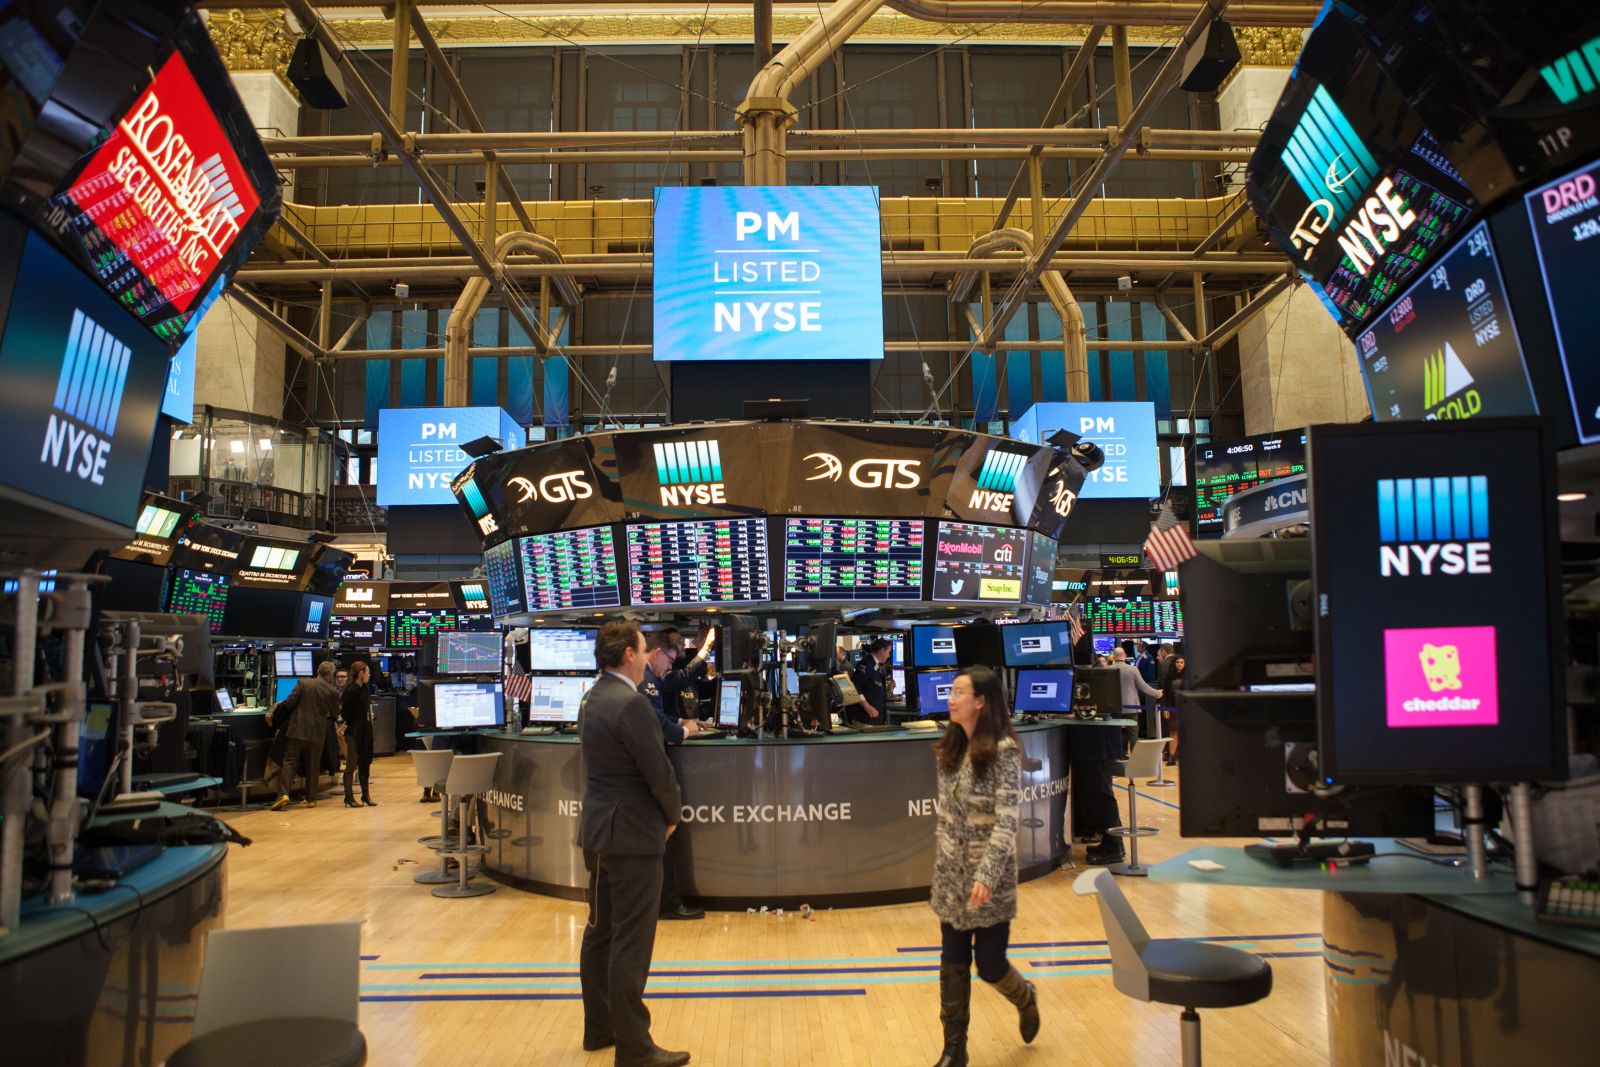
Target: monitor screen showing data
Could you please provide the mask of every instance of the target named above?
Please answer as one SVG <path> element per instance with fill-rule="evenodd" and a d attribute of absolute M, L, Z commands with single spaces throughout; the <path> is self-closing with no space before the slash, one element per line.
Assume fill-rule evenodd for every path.
<path fill-rule="evenodd" d="M 783 600 L 807 602 L 884 601 L 919 601 L 923 594 L 922 576 L 925 522 L 918 519 L 893 519 L 789 517 L 784 519 L 783 569 Z"/>
<path fill-rule="evenodd" d="M 312 650 L 307 649 L 293 650 L 294 675 L 302 677 L 309 677 L 315 674 L 315 669 Z"/>
<path fill-rule="evenodd" d="M 1004 647 L 1004 658 L 1007 666 L 1016 667 L 1071 664 L 1073 649 L 1069 625 L 1066 620 L 1038 623 L 1009 625 L 999 628 Z"/>
<path fill-rule="evenodd" d="M 716 722 L 720 727 L 737 728 L 740 722 L 742 683 L 738 678 L 723 678 L 718 681 L 718 701 Z"/>
<path fill-rule="evenodd" d="M 1023 594 L 1029 531 L 971 523 L 939 521 L 933 564 L 933 599 L 937 601 L 1018 603 Z"/>
<path fill-rule="evenodd" d="M 492 614 L 498 618 L 523 612 L 527 606 L 519 560 L 519 543 L 513 539 L 492 547 L 484 551 L 485 575 Z"/>
<path fill-rule="evenodd" d="M 529 723 L 577 723 L 581 701 L 597 679 L 590 677 L 558 676 L 534 676 L 531 680 L 531 691 L 526 718 Z"/>
<path fill-rule="evenodd" d="M 912 627 L 912 664 L 919 668 L 946 666 L 955 666 L 957 662 L 955 637 L 953 627 L 936 625 L 926 625 Z"/>
<path fill-rule="evenodd" d="M 595 647 L 598 631 L 591 628 L 572 629 L 529 629 L 530 660 L 529 666 L 532 671 L 578 671 L 593 672 L 597 670 Z"/>
<path fill-rule="evenodd" d="M 486 728 L 504 724 L 504 707 L 501 683 L 437 683 L 433 686 L 434 710 L 434 725 L 438 729 Z"/>
<path fill-rule="evenodd" d="M 1044 713 L 1065 713 L 1070 711 L 1072 706 L 1073 671 L 1069 669 L 1026 669 L 1017 671 L 1017 678 L 1014 710 L 1021 712 Z"/>
<path fill-rule="evenodd" d="M 288 677 L 296 675 L 293 650 L 281 649 L 274 652 L 274 664 L 275 674 L 279 677 Z"/>
<path fill-rule="evenodd" d="M 1094 635 L 1139 635 L 1156 633 L 1154 604 L 1148 597 L 1114 598 L 1097 598 L 1087 601 L 1086 612 Z"/>
<path fill-rule="evenodd" d="M 918 702 L 917 710 L 924 717 L 935 714 L 948 714 L 948 702 L 957 672 L 953 670 L 928 671 L 916 675 L 917 682 Z"/>
<path fill-rule="evenodd" d="M 1306 435 L 1302 430 L 1257 436 L 1232 441 L 1216 440 L 1195 447 L 1194 480 L 1196 530 L 1200 537 L 1220 537 L 1224 529 L 1223 506 L 1230 497 L 1263 484 L 1305 473 Z"/>
<path fill-rule="evenodd" d="M 526 610 L 535 612 L 588 608 L 613 608 L 622 605 L 613 529 L 610 525 L 535 535 L 518 539 L 517 544 Z"/>
<path fill-rule="evenodd" d="M 213 634 L 221 634 L 229 592 L 228 576 L 212 572 L 195 571 L 179 568 L 171 585 L 167 611 L 176 614 L 205 614 L 210 620 L 210 629 Z"/>
<path fill-rule="evenodd" d="M 385 643 L 387 616 L 333 616 L 330 634 L 331 639 L 341 643 L 362 646 L 383 646 Z"/>
<path fill-rule="evenodd" d="M 1155 600 L 1152 606 L 1154 633 L 1161 635 L 1183 635 L 1184 625 L 1181 600 Z"/>
<path fill-rule="evenodd" d="M 1541 270 L 1544 289 L 1565 373 L 1568 395 L 1574 415 L 1579 443 L 1588 445 L 1600 440 L 1600 361 L 1594 358 L 1594 340 L 1600 337 L 1600 303 L 1592 289 L 1600 269 L 1600 162 L 1592 163 L 1526 195 L 1526 204 Z"/>
<path fill-rule="evenodd" d="M 440 674 L 500 674 L 502 665 L 502 643 L 499 633 L 480 633 L 448 632 L 437 635 L 437 669 Z"/>
<path fill-rule="evenodd" d="M 640 607 L 706 605 L 769 601 L 767 524 L 764 518 L 728 518 L 680 522 L 637 524 L 626 527 L 630 603 Z"/>
<path fill-rule="evenodd" d="M 398 649 L 421 649 L 426 640 L 439 633 L 459 629 L 459 615 L 454 609 L 436 609 L 408 608 L 389 612 L 388 647 Z"/>

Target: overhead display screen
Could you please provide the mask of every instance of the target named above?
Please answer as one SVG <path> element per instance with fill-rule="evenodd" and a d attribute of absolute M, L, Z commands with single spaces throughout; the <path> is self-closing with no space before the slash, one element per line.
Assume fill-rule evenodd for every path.
<path fill-rule="evenodd" d="M 1556 644 L 1558 599 L 1552 461 L 1536 419 L 1488 420 L 1446 427 L 1377 426 L 1312 427 L 1310 441 L 1312 551 L 1318 609 L 1315 624 L 1319 743 L 1323 771 L 1336 782 L 1427 783 L 1522 781 L 1564 776 L 1567 735 L 1560 649 Z"/>
<path fill-rule="evenodd" d="M 1595 299 L 1594 282 L 1600 270 L 1600 162 L 1593 163 L 1526 195 L 1526 203 L 1548 303 L 1580 444 L 1600 442 L 1600 360 L 1595 360 L 1595 344 L 1600 335 L 1600 299 Z"/>
<path fill-rule="evenodd" d="M 1057 555 L 1057 543 L 1052 539 L 1035 531 L 1031 533 L 1027 575 L 1024 597 L 1024 603 L 1041 605 L 1051 603 L 1053 599 L 1054 567 Z"/>
<path fill-rule="evenodd" d="M 925 522 L 917 519 L 784 518 L 784 601 L 921 601 Z"/>
<path fill-rule="evenodd" d="M 1355 341 L 1376 421 L 1462 419 L 1480 416 L 1535 414 L 1537 410 L 1487 223 L 1479 223 Z"/>
<path fill-rule="evenodd" d="M 460 446 L 484 436 L 500 439 L 506 450 L 521 448 L 525 443 L 524 431 L 508 413 L 497 407 L 461 407 L 457 408 L 383 408 L 379 412 L 376 503 L 381 507 L 423 505 L 454 505 L 459 503 L 452 489 L 453 479 L 472 463 L 472 458 Z"/>
<path fill-rule="evenodd" d="M 940 521 L 934 551 L 933 574 L 933 599 L 937 601 L 981 602 L 1017 602 L 1021 599 L 1026 571 L 1027 539 L 1030 531 L 967 523 Z"/>
<path fill-rule="evenodd" d="M 555 671 L 572 671 L 593 672 L 597 670 L 595 647 L 598 631 L 591 628 L 565 629 L 544 629 L 534 628 L 529 630 L 529 669 L 534 672 Z"/>
<path fill-rule="evenodd" d="M 453 609 L 408 608 L 390 611 L 388 619 L 388 647 L 398 649 L 420 649 L 428 639 L 439 633 L 460 629 L 459 614 Z"/>
<path fill-rule="evenodd" d="M 352 616 L 334 615 L 330 629 L 330 638 L 343 644 L 378 647 L 386 644 L 387 616 Z"/>
<path fill-rule="evenodd" d="M 1224 530 L 1223 504 L 1232 496 L 1265 483 L 1302 474 L 1305 470 L 1305 435 L 1302 431 L 1258 436 L 1233 441 L 1214 441 L 1196 448 L 1194 487 L 1196 506 L 1196 530 L 1200 537 L 1220 537 Z"/>
<path fill-rule="evenodd" d="M 711 519 L 687 522 L 636 524 L 626 526 L 630 602 L 637 606 L 722 604 L 770 600 L 766 519 L 748 519 Z"/>
<path fill-rule="evenodd" d="M 772 187 L 714 187 L 658 188 L 654 216 L 654 257 L 671 268 L 657 272 L 654 290 L 654 357 L 657 361 L 875 359 L 883 356 L 882 283 L 879 207 L 877 188 L 862 186 Z"/>
<path fill-rule="evenodd" d="M 621 591 L 612 526 L 601 526 L 588 529 L 563 531 L 521 538 L 516 542 L 526 610 L 539 611 L 621 606 Z"/>
<path fill-rule="evenodd" d="M 171 583 L 167 611 L 174 614 L 199 614 L 209 617 L 211 633 L 218 634 L 222 632 L 229 592 L 229 580 L 226 575 L 210 572 L 199 572 L 179 568 Z"/>
<path fill-rule="evenodd" d="M 1121 598 L 1097 598 L 1089 599 L 1086 605 L 1086 613 L 1095 636 L 1120 635 L 1142 635 L 1156 633 L 1154 605 L 1150 599 L 1143 597 Z"/>
<path fill-rule="evenodd" d="M 1147 402 L 1042 402 L 1034 404 L 1012 422 L 1012 432 L 1018 439 L 1035 444 L 1045 443 L 1052 433 L 1064 429 L 1100 447 L 1106 459 L 1099 469 L 1089 472 L 1079 495 L 1084 499 L 1152 499 L 1160 494 L 1160 462 L 1157 444 L 1155 404 Z"/>
<path fill-rule="evenodd" d="M 1163 635 L 1182 635 L 1184 628 L 1181 600 L 1154 600 L 1152 605 L 1154 632 Z"/>
<path fill-rule="evenodd" d="M 503 617 L 522 612 L 526 606 L 526 597 L 523 587 L 518 547 L 516 541 L 507 541 L 489 548 L 484 551 L 485 573 L 492 615 Z"/>

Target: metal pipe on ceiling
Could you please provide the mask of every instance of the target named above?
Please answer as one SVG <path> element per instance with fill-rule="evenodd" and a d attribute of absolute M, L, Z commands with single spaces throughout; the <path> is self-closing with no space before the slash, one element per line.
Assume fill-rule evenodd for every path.
<path fill-rule="evenodd" d="M 607 163 L 709 163 L 739 162 L 744 157 L 740 150 L 698 149 L 644 149 L 617 151 L 592 150 L 445 152 L 430 152 L 421 157 L 428 165 L 482 167 L 492 160 L 504 165 L 585 165 Z M 905 148 L 789 149 L 789 161 L 915 160 L 1025 160 L 1037 155 L 1047 159 L 1098 159 L 1104 149 L 1091 147 L 1060 147 L 1028 150 L 1021 148 Z M 377 166 L 406 166 L 405 161 L 390 155 L 378 160 L 366 155 L 271 156 L 273 166 L 279 170 L 362 169 Z M 1191 148 L 1187 149 L 1152 149 L 1129 157 L 1146 162 L 1202 162 L 1245 165 L 1253 155 L 1249 150 L 1221 148 Z"/>
<path fill-rule="evenodd" d="M 1204 347 L 1198 342 L 1174 339 L 1165 341 L 1086 341 L 1087 351 L 1197 351 Z M 561 355 L 582 358 L 654 355 L 651 344 L 572 344 L 560 348 Z M 438 358 L 448 356 L 446 347 L 433 347 L 328 352 L 326 359 L 350 359 Z M 947 353 L 969 351 L 974 343 L 963 340 L 912 340 L 908 341 L 884 341 L 883 350 L 890 353 L 913 352 Z M 1001 340 L 994 345 L 996 351 L 1060 352 L 1061 341 Z M 534 354 L 532 347 L 484 346 L 470 349 L 474 357 L 497 358 L 528 357 Z"/>

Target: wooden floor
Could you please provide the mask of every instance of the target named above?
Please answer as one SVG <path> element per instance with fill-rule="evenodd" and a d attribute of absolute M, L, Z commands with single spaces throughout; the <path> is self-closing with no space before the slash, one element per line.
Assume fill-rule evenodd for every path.
<path fill-rule="evenodd" d="M 361 1021 L 375 1065 L 610 1065 L 612 1054 L 582 1052 L 577 960 L 584 906 L 503 888 L 486 898 L 437 899 L 411 877 L 436 859 L 416 838 L 437 828 L 415 789 L 408 757 L 376 760 L 373 789 L 378 808 L 346 810 L 336 792 L 313 810 L 262 811 L 229 817 L 255 844 L 231 850 L 226 922 L 234 928 L 358 918 L 364 920 Z M 925 904 L 822 912 L 810 923 L 793 914 L 712 913 L 703 921 L 660 924 L 649 992 L 655 1040 L 666 1048 L 692 1050 L 695 1064 L 734 1067 L 789 1065 L 898 1067 L 933 1064 L 941 1046 L 937 1013 L 937 922 Z M 1096 902 L 1071 893 L 1072 870 L 1022 885 L 1011 958 L 1038 987 L 1044 1028 L 1032 1046 L 1019 1043 L 1014 1008 L 975 981 L 970 1051 L 974 1065 L 1138 1065 L 1179 1063 L 1178 1011 L 1128 1000 L 1113 989 Z M 1275 992 L 1257 1006 L 1203 1013 L 1207 1062 L 1223 1065 L 1309 1065 L 1327 1063 L 1318 893 L 1164 885 L 1127 877 L 1120 882 L 1153 937 L 1216 938 L 1272 956 Z M 1186 849 L 1177 832 L 1177 789 L 1141 788 L 1140 821 L 1162 830 L 1141 844 L 1141 859 L 1154 862 Z"/>

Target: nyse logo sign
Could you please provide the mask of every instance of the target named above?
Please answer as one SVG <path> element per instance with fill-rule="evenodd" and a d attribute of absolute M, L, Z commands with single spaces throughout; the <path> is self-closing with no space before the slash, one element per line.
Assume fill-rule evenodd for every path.
<path fill-rule="evenodd" d="M 520 495 L 516 502 L 520 504 L 541 501 L 553 504 L 564 503 L 593 497 L 593 489 L 580 469 L 545 475 L 536 485 L 531 479 L 519 476 L 509 479 L 506 486 L 516 488 Z"/>
<path fill-rule="evenodd" d="M 472 478 L 468 477 L 459 487 L 459 491 L 475 517 L 481 534 L 486 536 L 499 530 L 497 520 L 489 513 L 489 505 L 480 488 Z"/>
<path fill-rule="evenodd" d="M 1360 208 L 1361 193 L 1379 174 L 1376 162 L 1326 90 L 1319 86 L 1313 93 L 1283 152 L 1282 160 L 1310 203 L 1290 238 L 1297 250 L 1306 251 L 1316 246 L 1325 231 Z"/>
<path fill-rule="evenodd" d="M 859 489 L 916 489 L 921 485 L 920 460 L 901 460 L 885 458 L 865 458 L 852 463 L 847 475 L 849 481 Z M 804 480 L 809 481 L 827 480 L 838 481 L 845 473 L 842 462 L 835 454 L 817 451 L 804 457 L 804 461 L 815 461 L 815 473 Z"/>
<path fill-rule="evenodd" d="M 976 482 L 976 487 L 969 501 L 969 506 L 978 509 L 999 512 L 1009 512 L 1012 506 L 1017 475 L 1028 460 L 1028 455 L 992 450 L 985 457 Z"/>
<path fill-rule="evenodd" d="M 683 506 L 727 503 L 719 442 L 712 440 L 656 443 L 653 447 L 662 506 Z"/>
<path fill-rule="evenodd" d="M 75 310 L 39 461 L 101 486 L 122 403 L 131 355 L 130 349 L 80 310 Z"/>
<path fill-rule="evenodd" d="M 1378 479 L 1379 565 L 1383 577 L 1486 575 L 1492 573 L 1487 477 L 1479 475 L 1404 479 Z"/>

